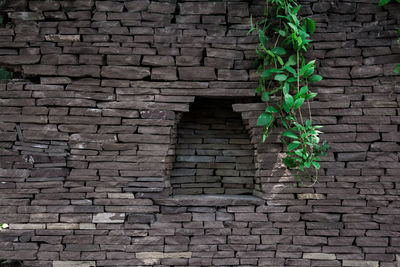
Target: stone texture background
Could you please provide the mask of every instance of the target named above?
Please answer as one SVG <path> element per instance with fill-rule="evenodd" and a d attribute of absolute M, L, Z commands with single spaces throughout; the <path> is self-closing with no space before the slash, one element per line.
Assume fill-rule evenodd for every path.
<path fill-rule="evenodd" d="M 400 61 L 400 49 L 396 42 L 396 29 L 400 27 L 399 5 L 393 4 L 381 9 L 375 0 L 306 1 L 301 12 L 314 18 L 317 24 L 310 55 L 318 59 L 320 74 L 326 78 L 313 89 L 319 92 L 318 100 L 312 103 L 313 120 L 325 126 L 323 136 L 331 145 L 330 153 L 323 163 L 319 182 L 313 187 L 299 187 L 279 163 L 283 147 L 274 133 L 263 146 L 259 142 L 260 131 L 254 123 L 264 107 L 253 94 L 258 80 L 252 68 L 257 37 L 247 35 L 250 14 L 256 17 L 263 13 L 263 1 L 180 1 L 119 0 L 39 1 L 13 0 L 1 11 L 6 14 L 6 24 L 0 28 L 0 64 L 14 71 L 19 79 L 0 85 L 0 208 L 0 221 L 10 223 L 10 229 L 0 232 L 0 258 L 24 260 L 26 266 L 189 266 L 370 266 L 393 267 L 400 261 L 399 141 L 399 79 L 393 72 L 395 63 Z M 222 99 L 235 97 L 234 111 L 241 117 L 254 153 L 254 198 L 198 198 L 173 201 L 158 199 L 170 194 L 179 120 L 198 96 Z"/>

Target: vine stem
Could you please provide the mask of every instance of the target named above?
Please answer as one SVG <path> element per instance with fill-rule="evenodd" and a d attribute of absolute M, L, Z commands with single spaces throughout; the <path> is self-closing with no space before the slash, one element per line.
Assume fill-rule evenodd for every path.
<path fill-rule="evenodd" d="M 299 94 L 300 90 L 300 59 L 299 50 L 297 50 L 297 91 Z M 304 125 L 302 113 L 301 108 L 299 108 L 299 114 L 302 126 L 303 125 Z"/>

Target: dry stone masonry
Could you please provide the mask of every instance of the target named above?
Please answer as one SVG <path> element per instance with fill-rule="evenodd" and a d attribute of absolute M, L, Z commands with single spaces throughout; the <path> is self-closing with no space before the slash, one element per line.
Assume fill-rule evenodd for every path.
<path fill-rule="evenodd" d="M 221 1 L 181 0 L 162 1 L 136 0 L 10 0 L 0 2 L 4 24 L 0 26 L 0 65 L 14 72 L 15 79 L 0 84 L 0 162 L 0 222 L 9 224 L 9 229 L 0 231 L 0 258 L 22 260 L 25 266 L 39 267 L 182 266 L 352 266 L 395 267 L 400 263 L 400 215 L 399 172 L 400 134 L 399 77 L 394 74 L 395 63 L 400 62 L 400 48 L 396 42 L 396 31 L 400 26 L 399 6 L 393 3 L 383 8 L 378 6 L 376 0 L 305 0 L 301 12 L 316 21 L 317 31 L 314 35 L 310 56 L 318 59 L 318 72 L 326 78 L 312 89 L 319 93 L 317 101 L 311 103 L 313 121 L 324 126 L 324 137 L 331 145 L 328 157 L 324 159 L 317 184 L 312 187 L 299 185 L 281 163 L 283 147 L 276 130 L 262 145 L 256 119 L 266 107 L 253 92 L 259 82 L 253 66 L 257 36 L 247 36 L 250 15 L 256 18 L 264 13 L 264 1 L 225 0 Z"/>
<path fill-rule="evenodd" d="M 185 114 L 178 126 L 178 133 L 177 144 L 175 150 L 176 157 L 171 177 L 171 181 L 174 194 L 187 194 L 191 195 L 196 194 L 252 194 L 254 187 L 255 166 L 254 163 L 254 150 L 250 139 L 246 129 L 244 129 L 240 115 L 232 113 L 232 101 L 225 101 L 219 100 L 209 101 L 199 100 L 191 107 L 189 114 Z"/>

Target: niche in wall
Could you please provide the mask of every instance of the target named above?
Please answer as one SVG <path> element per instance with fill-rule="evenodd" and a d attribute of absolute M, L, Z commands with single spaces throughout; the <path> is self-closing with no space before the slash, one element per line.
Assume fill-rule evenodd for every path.
<path fill-rule="evenodd" d="M 184 114 L 177 128 L 175 155 L 171 177 L 172 195 L 223 194 L 232 195 L 253 194 L 255 173 L 254 150 L 249 135 L 242 122 L 240 114 L 233 112 L 232 107 L 234 100 L 229 100 L 198 98 L 190 108 L 190 112 Z"/>

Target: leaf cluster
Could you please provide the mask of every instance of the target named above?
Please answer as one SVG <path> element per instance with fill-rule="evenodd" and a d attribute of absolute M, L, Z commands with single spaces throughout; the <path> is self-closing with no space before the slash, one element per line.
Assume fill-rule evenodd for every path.
<path fill-rule="evenodd" d="M 383 6 L 386 5 L 392 1 L 392 0 L 380 0 L 379 2 L 379 6 Z M 399 3 L 400 3 L 400 0 L 394 0 L 395 1 Z"/>
<path fill-rule="evenodd" d="M 256 91 L 267 105 L 266 110 L 258 117 L 257 124 L 263 128 L 263 143 L 273 129 L 280 123 L 286 130 L 281 134 L 283 143 L 287 145 L 288 151 L 283 161 L 286 167 L 295 170 L 297 174 L 305 173 L 309 169 L 315 169 L 316 175 L 312 178 L 317 179 L 317 171 L 320 167 L 320 157 L 325 155 L 328 148 L 327 143 L 320 144 L 319 131 L 320 126 L 313 126 L 312 122 L 309 101 L 318 95 L 309 89 L 309 84 L 321 81 L 323 76 L 314 74 L 316 69 L 315 60 L 307 61 L 304 54 L 308 49 L 312 40 L 308 38 L 316 31 L 316 25 L 312 19 L 299 16 L 300 5 L 293 0 L 266 0 L 266 8 L 262 19 L 254 23 L 252 17 L 250 33 L 254 31 L 258 33 L 259 41 L 257 48 L 257 70 L 260 74 L 260 81 Z M 308 106 L 308 119 L 304 118 L 303 111 L 306 102 Z"/>

